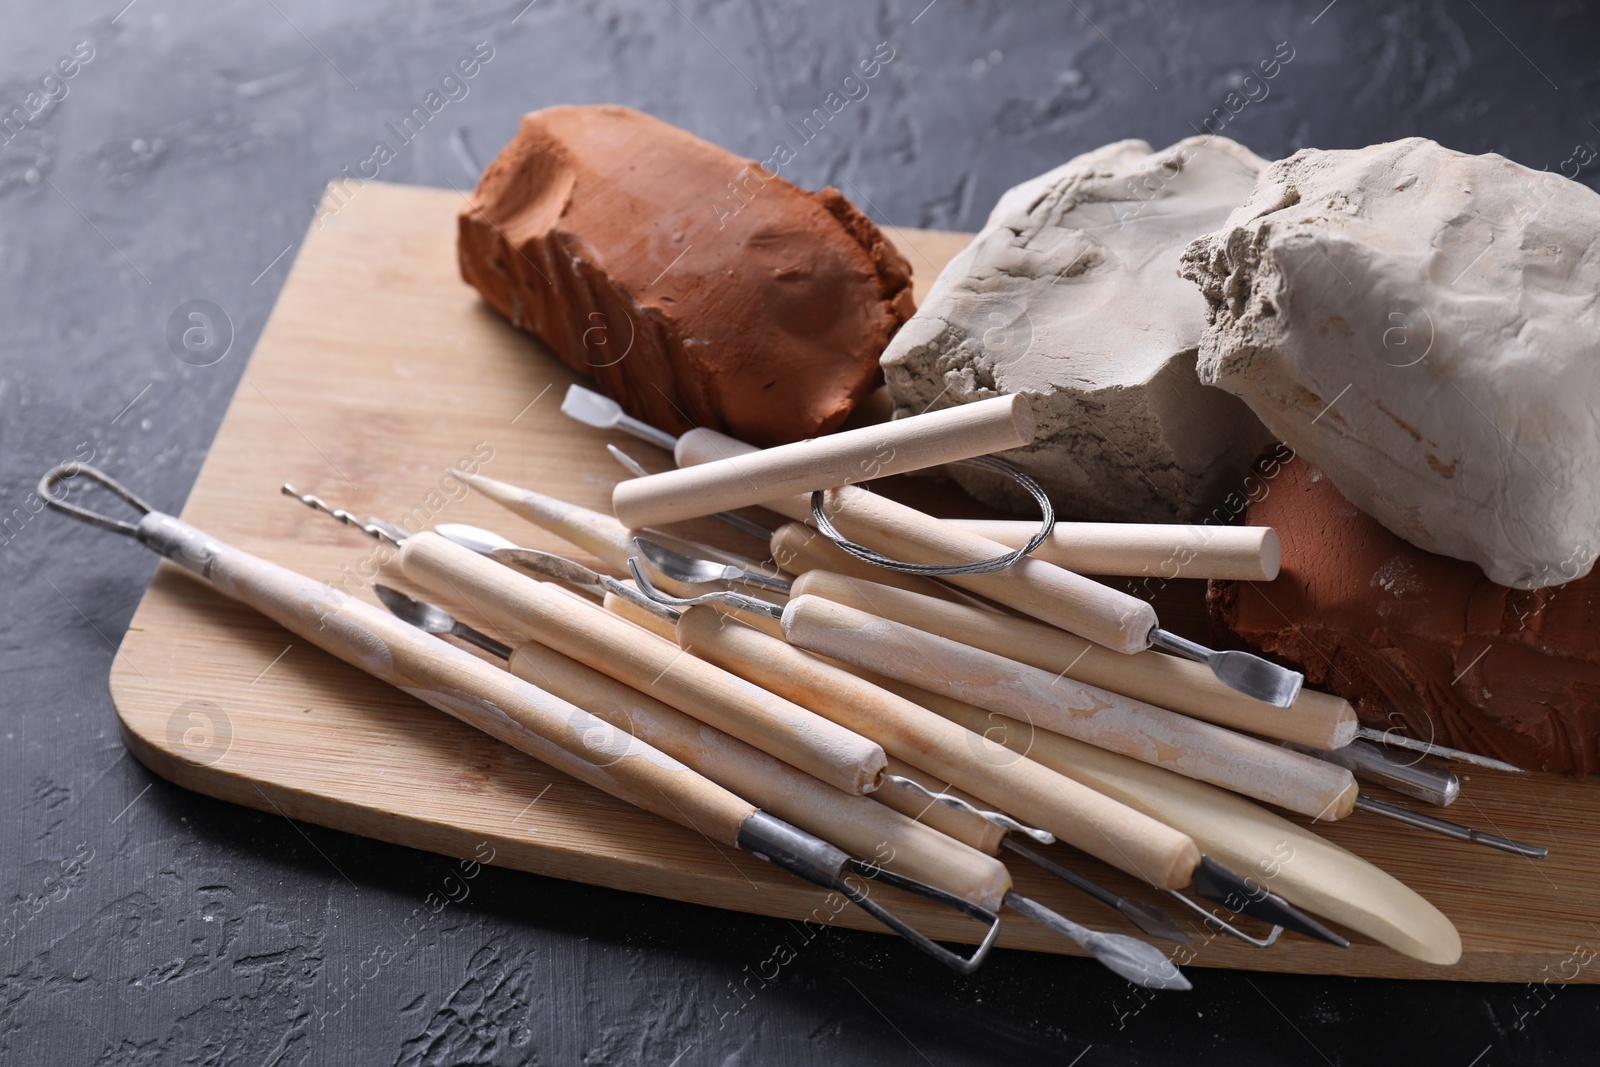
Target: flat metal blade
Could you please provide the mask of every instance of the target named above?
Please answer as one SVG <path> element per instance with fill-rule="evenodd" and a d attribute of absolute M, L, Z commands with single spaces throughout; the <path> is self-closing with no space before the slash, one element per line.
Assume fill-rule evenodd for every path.
<path fill-rule="evenodd" d="M 1006 894 L 1005 903 L 1020 913 L 1083 947 L 1101 964 L 1132 983 L 1151 989 L 1185 991 L 1193 988 L 1179 968 L 1163 953 L 1152 945 L 1129 936 L 1094 931 L 1071 921 L 1030 899 L 1013 891 Z"/>
<path fill-rule="evenodd" d="M 1211 653 L 1208 663 L 1216 677 L 1231 688 L 1274 706 L 1287 708 L 1292 705 L 1304 682 L 1304 674 L 1280 666 L 1260 657 L 1245 652 L 1231 650 Z"/>
<path fill-rule="evenodd" d="M 563 399 L 560 410 L 564 415 L 591 427 L 605 429 L 614 427 L 623 413 L 617 402 L 599 393 L 575 384 L 570 386 Z"/>

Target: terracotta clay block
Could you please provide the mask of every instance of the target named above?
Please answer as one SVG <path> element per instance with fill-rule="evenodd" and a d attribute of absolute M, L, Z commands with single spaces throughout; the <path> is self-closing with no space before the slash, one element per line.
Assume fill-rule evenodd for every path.
<path fill-rule="evenodd" d="M 810 193 L 748 161 L 638 111 L 606 105 L 552 108 L 526 115 L 517 136 L 491 164 L 459 217 L 459 259 L 463 278 L 513 324 L 536 335 L 570 366 L 587 375 L 630 414 L 675 434 L 702 425 L 766 447 L 832 431 L 881 380 L 877 356 L 913 309 L 909 265 L 874 225 L 833 188 Z"/>
<path fill-rule="evenodd" d="M 1274 526 L 1283 544 L 1281 575 L 1273 582 L 1212 581 L 1208 598 L 1212 627 L 1304 670 L 1308 684 L 1351 700 L 1364 724 L 1500 758 L 1525 768 L 1567 772 L 1600 771 L 1600 575 L 1592 574 L 1563 585 L 1526 592 L 1490 582 L 1475 564 L 1417 549 L 1356 508 L 1321 470 L 1302 458 L 1280 463 L 1289 450 L 1284 445 L 1257 470 L 1265 491 L 1245 512 L 1248 524 Z"/>

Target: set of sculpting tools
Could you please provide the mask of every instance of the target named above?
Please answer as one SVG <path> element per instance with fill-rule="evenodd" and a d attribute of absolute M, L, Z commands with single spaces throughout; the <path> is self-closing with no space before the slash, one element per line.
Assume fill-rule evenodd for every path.
<path fill-rule="evenodd" d="M 618 483 L 612 517 L 485 477 L 460 474 L 476 490 L 614 568 L 608 575 L 482 529 L 452 525 L 416 532 L 352 514 L 285 486 L 284 492 L 392 546 L 405 581 L 488 622 L 494 636 L 466 626 L 440 606 L 381 585 L 375 591 L 389 612 L 226 545 L 146 504 L 99 471 L 69 463 L 46 474 L 39 492 L 52 506 L 102 528 L 130 535 L 319 647 L 576 778 L 726 845 L 745 849 L 847 899 L 948 966 L 970 972 L 992 947 L 1006 907 L 1074 941 L 1128 980 L 1159 989 L 1189 986 L 1164 953 L 1137 938 L 1087 929 L 1014 890 L 1001 853 L 1029 860 L 1117 910 L 1152 938 L 1189 939 L 1166 910 L 1097 885 L 1050 844 L 1068 844 L 1134 877 L 1237 938 L 1269 947 L 1285 929 L 1341 946 L 1349 943 L 1324 919 L 1429 963 L 1454 963 L 1461 941 L 1447 918 L 1399 881 L 1270 808 L 1325 821 L 1364 811 L 1535 858 L 1544 852 L 1361 794 L 1356 777 L 1440 806 L 1456 798 L 1460 782 L 1444 769 L 1391 757 L 1341 699 L 1301 689 L 1301 675 L 1244 652 L 1215 651 L 1162 629 L 1150 604 L 1077 573 L 1270 579 L 1279 567 L 1271 530 L 1055 522 L 1048 499 L 1018 474 L 1043 509 L 1039 524 L 942 521 L 856 486 L 871 478 L 963 461 L 1014 474 L 986 456 L 1028 443 L 1033 427 L 1025 398 L 1005 397 L 762 451 L 704 429 L 676 438 L 626 417 L 609 400 L 574 386 L 562 410 L 593 426 L 617 427 L 674 452 L 679 468 Z M 768 562 L 729 555 L 650 528 L 713 513 L 766 542 Z M 970 918 L 977 949 L 962 954 L 921 934 L 893 903 L 895 892 L 909 892 Z M 98 482 L 135 507 L 137 521 L 114 520 L 69 501 L 62 487 L 76 477 Z M 773 529 L 735 511 L 755 504 L 790 520 Z M 1264 937 L 1237 928 L 1230 912 L 1270 922 Z M 1434 755 L 1489 762 L 1424 745 Z"/>

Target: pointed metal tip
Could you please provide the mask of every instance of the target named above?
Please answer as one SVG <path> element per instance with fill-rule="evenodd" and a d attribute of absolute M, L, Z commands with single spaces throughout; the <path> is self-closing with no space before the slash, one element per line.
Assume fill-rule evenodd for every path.
<path fill-rule="evenodd" d="M 1379 744 L 1401 748 L 1444 759 L 1508 773 L 1527 774 L 1526 769 L 1495 758 L 1435 744 L 1431 742 L 1401 734 L 1392 729 L 1381 730 L 1371 727 L 1359 726 L 1357 730 L 1357 737 Z"/>
<path fill-rule="evenodd" d="M 614 444 L 607 444 L 606 449 L 613 459 L 636 477 L 648 477 L 649 473 L 642 465 Z"/>
<path fill-rule="evenodd" d="M 1117 910 L 1140 930 L 1150 936 L 1183 944 L 1192 944 L 1192 938 L 1173 918 L 1166 910 L 1151 906 L 1123 897 L 1116 906 Z"/>
<path fill-rule="evenodd" d="M 1545 859 L 1548 854 L 1548 849 L 1515 841 L 1495 834 L 1486 833 L 1452 821 L 1443 819 L 1361 794 L 1356 798 L 1355 809 L 1390 818 L 1414 827 L 1455 839 L 1534 859 Z"/>
<path fill-rule="evenodd" d="M 1173 991 L 1189 991 L 1193 986 L 1175 964 L 1156 947 L 1134 937 L 1091 930 L 1014 891 L 1009 891 L 1004 898 L 1004 903 L 1023 915 L 1089 951 L 1095 960 L 1128 981 L 1146 988 Z"/>
<path fill-rule="evenodd" d="M 1349 940 L 1325 926 L 1278 895 L 1247 879 L 1207 856 L 1203 856 L 1200 866 L 1196 869 L 1193 880 L 1196 893 L 1204 898 L 1223 905 L 1233 911 L 1251 916 L 1342 948 L 1349 948 Z"/>

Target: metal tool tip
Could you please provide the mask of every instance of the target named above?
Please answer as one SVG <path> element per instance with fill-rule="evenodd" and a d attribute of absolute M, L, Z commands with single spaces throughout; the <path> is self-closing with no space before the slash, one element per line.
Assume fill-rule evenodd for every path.
<path fill-rule="evenodd" d="M 1349 940 L 1327 927 L 1283 898 L 1235 872 L 1206 855 L 1193 875 L 1195 891 L 1204 898 L 1221 904 L 1233 911 L 1249 915 L 1341 948 L 1349 948 Z"/>
<path fill-rule="evenodd" d="M 560 412 L 566 416 L 594 428 L 605 429 L 613 427 L 622 413 L 620 405 L 610 398 L 575 384 L 569 387 L 561 403 Z"/>
<path fill-rule="evenodd" d="M 643 466 L 614 444 L 609 444 L 605 447 L 612 458 L 627 470 L 635 477 L 647 477 L 649 472 Z"/>

